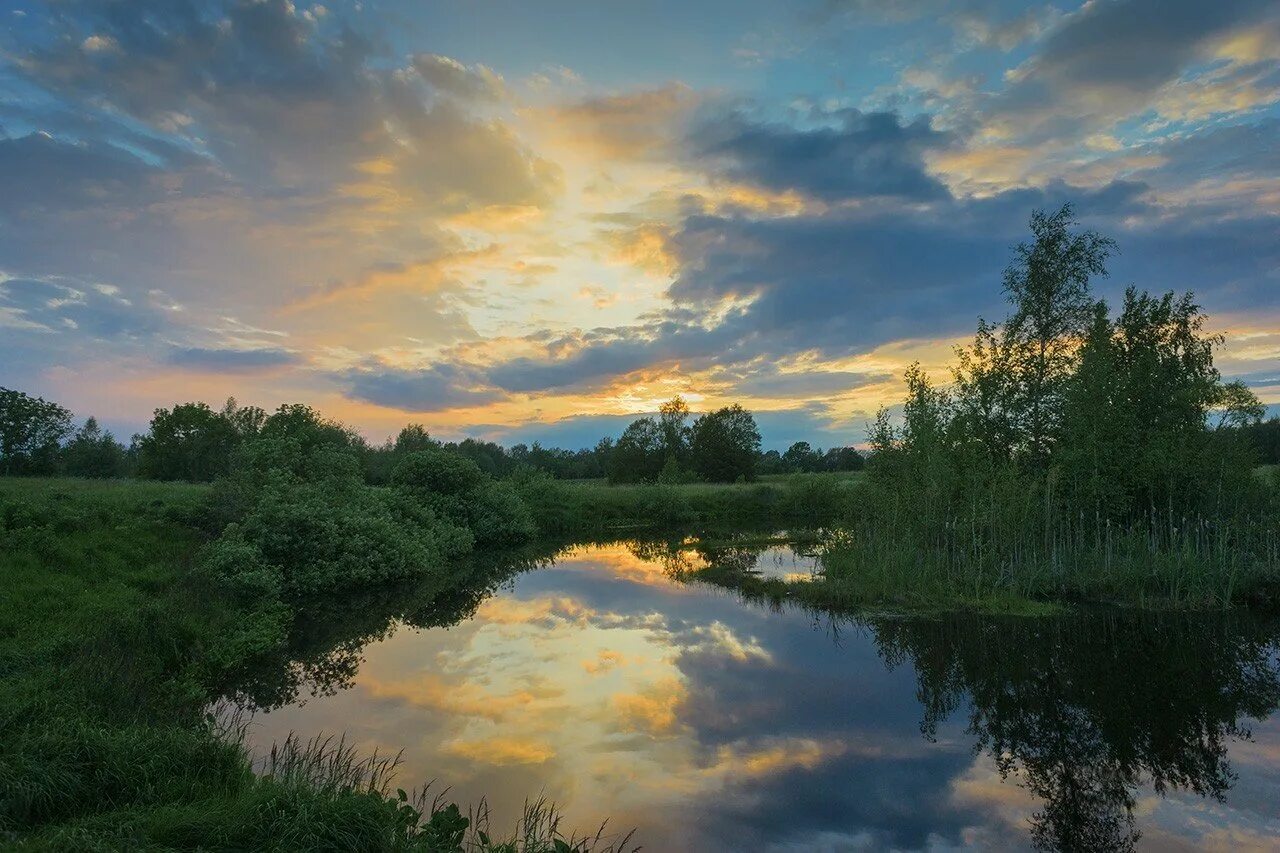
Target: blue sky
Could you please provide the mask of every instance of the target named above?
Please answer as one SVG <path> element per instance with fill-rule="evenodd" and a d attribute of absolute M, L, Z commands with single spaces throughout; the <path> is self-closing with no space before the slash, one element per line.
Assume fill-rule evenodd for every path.
<path fill-rule="evenodd" d="M 311 403 L 376 439 L 413 420 L 439 434 L 584 445 L 679 392 L 698 410 L 738 400 L 757 412 L 770 447 L 805 438 L 823 446 L 861 441 L 870 413 L 901 396 L 901 370 L 915 359 L 940 376 L 979 315 L 1002 316 L 999 275 L 1032 210 L 1072 201 L 1084 223 L 1115 238 L 1121 249 L 1099 291 L 1193 289 L 1227 341 L 1218 358 L 1225 376 L 1245 379 L 1272 406 L 1280 395 L 1280 7 L 1270 1 L 1111 0 L 1051 4 L 936 0 L 622 4 L 465 2 L 9 1 L 0 13 L 0 383 L 52 397 L 127 434 L 144 426 L 151 409 L 189 399 Z"/>

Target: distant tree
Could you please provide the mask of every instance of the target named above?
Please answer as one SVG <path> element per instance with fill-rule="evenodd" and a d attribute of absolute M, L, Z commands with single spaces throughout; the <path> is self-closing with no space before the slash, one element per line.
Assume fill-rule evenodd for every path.
<path fill-rule="evenodd" d="M 255 437 L 260 433 L 267 416 L 263 409 L 255 406 L 240 407 L 234 397 L 229 397 L 224 405 L 221 416 L 229 422 L 241 440 L 247 440 Z"/>
<path fill-rule="evenodd" d="M 156 408 L 147 434 L 138 440 L 138 468 L 140 476 L 163 480 L 209 481 L 228 471 L 232 452 L 242 442 L 234 424 L 203 402 L 176 404 L 172 409 Z"/>
<path fill-rule="evenodd" d="M 1275 465 L 1280 464 L 1280 417 L 1273 417 L 1268 420 L 1246 425 L 1240 428 L 1241 435 L 1255 451 L 1255 458 L 1259 463 Z"/>
<path fill-rule="evenodd" d="M 834 472 L 853 471 L 861 470 L 864 465 L 864 459 L 857 449 L 853 447 L 834 447 L 827 450 L 822 458 L 821 465 L 822 470 Z"/>
<path fill-rule="evenodd" d="M 9 475 L 51 473 L 55 470 L 60 443 L 71 431 L 71 416 L 69 411 L 58 404 L 11 389 L 0 387 L 0 472 Z"/>
<path fill-rule="evenodd" d="M 608 476 L 610 482 L 621 483 L 652 482 L 656 480 L 665 462 L 663 434 L 661 427 L 652 417 L 643 417 L 631 423 L 617 441 L 609 457 Z"/>
<path fill-rule="evenodd" d="M 103 479 L 123 476 L 126 469 L 126 449 L 114 439 L 111 433 L 100 428 L 95 418 L 89 417 L 85 423 L 62 449 L 62 466 L 65 473 L 71 476 Z"/>
<path fill-rule="evenodd" d="M 772 449 L 762 453 L 757 461 L 757 473 L 761 475 L 766 475 L 783 473 L 785 470 L 782 460 L 781 454 L 776 450 Z"/>
<path fill-rule="evenodd" d="M 283 404 L 263 421 L 259 436 L 263 438 L 292 440 L 297 443 L 300 450 L 305 454 L 317 449 L 364 451 L 365 447 L 363 438 L 347 427 L 323 417 L 313 408 L 304 404 Z"/>
<path fill-rule="evenodd" d="M 799 441 L 792 444 L 782 455 L 781 460 L 785 469 L 792 472 L 810 473 L 817 470 L 822 456 L 805 441 Z"/>
<path fill-rule="evenodd" d="M 600 439 L 593 450 L 594 464 L 594 477 L 607 477 L 609 469 L 611 457 L 615 447 L 615 441 L 607 436 Z"/>
<path fill-rule="evenodd" d="M 662 450 L 664 459 L 673 458 L 679 463 L 685 463 L 688 453 L 689 430 L 687 424 L 690 412 L 684 399 L 678 395 L 659 407 L 659 424 L 662 435 Z"/>
<path fill-rule="evenodd" d="M 405 453 L 432 449 L 439 445 L 430 436 L 425 426 L 421 424 L 413 423 L 402 428 L 395 440 L 394 448 L 396 452 Z"/>
<path fill-rule="evenodd" d="M 457 452 L 475 462 L 485 474 L 492 476 L 504 476 L 509 473 L 512 467 L 511 463 L 502 447 L 492 442 L 485 442 L 470 438 L 466 438 L 456 446 Z"/>
<path fill-rule="evenodd" d="M 749 481 L 755 479 L 755 467 L 760 448 L 761 437 L 753 416 L 739 405 L 735 404 L 701 416 L 693 424 L 690 436 L 690 458 L 693 469 L 702 479 L 713 482 L 732 482 L 741 479 Z"/>

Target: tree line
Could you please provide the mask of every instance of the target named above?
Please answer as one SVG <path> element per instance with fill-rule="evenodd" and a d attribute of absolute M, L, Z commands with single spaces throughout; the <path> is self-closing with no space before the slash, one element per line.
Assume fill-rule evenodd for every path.
<path fill-rule="evenodd" d="M 15 390 L 0 387 L 0 473 L 7 475 L 63 475 L 94 478 L 137 477 L 147 479 L 209 482 L 228 473 L 236 450 L 251 440 L 287 434 L 303 422 L 312 423 L 358 458 L 367 483 L 390 484 L 392 472 L 407 453 L 440 448 L 471 460 L 485 475 L 503 479 L 530 470 L 546 472 L 556 479 L 606 479 L 614 483 L 736 482 L 753 480 L 761 474 L 860 470 L 864 459 L 854 447 L 814 449 L 806 442 L 797 442 L 784 452 L 760 450 L 761 437 L 753 415 L 737 404 L 694 417 L 681 397 L 662 405 L 659 416 L 637 418 L 616 441 L 606 436 L 591 448 L 572 450 L 520 443 L 510 447 L 471 438 L 456 442 L 438 442 L 421 424 L 409 424 L 382 444 L 372 445 L 352 429 L 326 419 L 304 404 L 284 404 L 271 414 L 257 406 L 242 406 L 232 397 L 218 410 L 201 401 L 155 409 L 147 433 L 134 435 L 126 446 L 90 416 L 77 429 L 70 411 L 59 404 Z"/>
<path fill-rule="evenodd" d="M 1091 279 L 1103 276 L 1115 242 L 1092 231 L 1079 231 L 1068 204 L 1054 213 L 1035 212 L 1031 219 L 1032 241 L 1019 246 L 1002 282 L 1012 310 L 1001 324 L 980 319 L 972 345 L 959 348 L 950 386 L 938 388 L 916 364 L 906 372 L 907 395 L 900 424 L 882 409 L 867 438 L 879 482 L 899 484 L 898 493 L 942 507 L 967 499 L 999 477 L 1031 477 L 1065 506 L 1101 517 L 1200 508 L 1207 490 L 1215 490 L 1219 502 L 1249 487 L 1248 470 L 1256 463 L 1280 464 L 1280 418 L 1263 421 L 1264 407 L 1242 382 L 1223 382 L 1212 360 L 1222 337 L 1204 332 L 1205 316 L 1191 294 L 1153 294 L 1130 287 L 1116 312 L 1090 292 Z M 412 423 L 380 445 L 371 445 L 351 428 L 326 420 L 304 404 L 283 404 L 273 413 L 229 399 L 218 411 L 199 401 L 155 410 L 148 432 L 123 445 L 90 416 L 77 430 L 66 407 L 21 392 L 0 387 L 0 473 L 211 481 L 228 472 L 235 449 L 256 437 L 270 438 L 305 421 L 318 423 L 359 458 L 367 483 L 385 485 L 404 454 L 439 447 L 469 459 L 486 475 L 501 478 L 532 468 L 562 479 L 607 479 L 613 483 L 749 482 L 761 474 L 860 470 L 865 457 L 851 445 L 822 451 L 798 441 L 784 452 L 764 451 L 753 413 L 736 404 L 694 416 L 680 396 L 628 425 L 617 440 L 605 437 L 592 448 L 572 451 L 521 443 L 509 448 L 487 441 L 438 442 L 420 425 Z"/>

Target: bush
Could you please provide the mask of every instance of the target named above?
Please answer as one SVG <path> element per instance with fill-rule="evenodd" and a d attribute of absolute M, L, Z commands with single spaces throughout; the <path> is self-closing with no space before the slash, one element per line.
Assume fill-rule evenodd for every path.
<path fill-rule="evenodd" d="M 537 534 L 537 527 L 528 508 L 515 488 L 509 483 L 497 482 L 483 473 L 475 462 L 450 451 L 433 448 L 407 454 L 392 475 L 392 482 L 402 501 L 416 501 L 430 508 L 442 519 L 470 530 L 476 545 L 488 548 L 509 547 L 527 543 Z"/>

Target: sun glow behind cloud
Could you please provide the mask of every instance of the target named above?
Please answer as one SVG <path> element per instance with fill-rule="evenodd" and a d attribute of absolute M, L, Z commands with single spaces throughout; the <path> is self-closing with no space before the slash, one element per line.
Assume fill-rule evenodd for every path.
<path fill-rule="evenodd" d="M 869 5 L 679 4 L 662 17 L 684 50 L 659 47 L 650 21 L 622 10 L 583 24 L 575 41 L 523 7 L 506 10 L 525 30 L 518 44 L 462 7 L 295 5 L 279 0 L 45 4 L 29 0 L 0 24 L 0 320 L 5 382 L 50 396 L 121 427 L 139 429 L 151 408 L 192 397 L 309 402 L 378 438 L 413 419 L 441 434 L 516 440 L 558 422 L 567 443 L 587 443 L 679 392 L 699 410 L 737 400 L 763 414 L 767 444 L 803 437 L 825 444 L 859 442 L 873 410 L 899 397 L 901 370 L 914 359 L 944 377 L 952 348 L 981 316 L 1000 317 L 999 273 L 1031 210 L 1073 200 L 1087 224 L 1116 237 L 1122 251 L 1103 287 L 1194 288 L 1220 328 L 1256 336 L 1228 344 L 1221 365 L 1276 404 L 1280 357 L 1264 340 L 1280 329 L 1276 304 L 1280 211 L 1280 20 L 1273 4 L 1115 0 L 1054 9 L 1019 3 L 898 3 L 890 16 Z"/>

